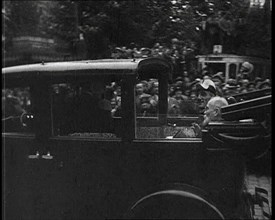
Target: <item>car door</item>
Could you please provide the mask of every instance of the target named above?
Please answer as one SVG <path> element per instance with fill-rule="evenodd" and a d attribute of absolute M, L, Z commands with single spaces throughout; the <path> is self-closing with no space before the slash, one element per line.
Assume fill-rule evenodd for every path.
<path fill-rule="evenodd" d="M 45 106 L 41 109 L 39 122 L 45 127 L 36 135 L 41 155 L 37 167 L 37 185 L 39 185 L 39 201 L 37 217 L 41 219 L 104 219 L 112 217 L 116 215 L 121 217 L 121 212 L 126 211 L 127 201 L 122 201 L 118 203 L 120 197 L 125 194 L 125 183 L 121 174 L 124 166 L 123 158 L 126 142 L 122 136 L 130 137 L 127 133 L 129 129 L 122 132 L 123 125 L 121 116 L 113 118 L 113 131 L 87 132 L 81 130 L 77 130 L 78 126 L 73 127 L 75 114 L 72 108 L 79 110 L 78 101 L 79 93 L 82 88 L 77 84 L 70 82 L 60 81 L 62 82 L 47 83 L 47 88 L 44 87 L 44 97 L 43 102 L 39 100 L 36 103 L 40 106 Z M 129 82 L 122 84 L 122 96 L 128 102 L 121 104 L 127 107 L 129 103 L 134 101 L 133 97 L 128 99 L 124 96 L 133 95 L 133 92 L 124 93 L 125 87 L 129 87 Z"/>
<path fill-rule="evenodd" d="M 33 91 L 31 85 L 17 86 L 19 85 L 9 87 L 5 86 L 2 91 L 2 142 L 3 164 L 3 171 L 4 213 L 4 219 L 35 219 L 36 213 L 36 207 L 39 202 L 40 191 L 39 182 L 40 182 L 38 174 L 41 172 L 41 168 L 39 164 L 40 151 L 38 143 L 35 136 L 35 130 L 32 125 L 33 121 L 33 108 L 34 106 L 32 93 Z"/>

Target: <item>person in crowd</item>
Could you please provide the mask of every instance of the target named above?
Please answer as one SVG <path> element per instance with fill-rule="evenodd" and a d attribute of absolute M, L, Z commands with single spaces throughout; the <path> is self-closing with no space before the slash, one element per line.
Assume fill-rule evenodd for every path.
<path fill-rule="evenodd" d="M 140 83 L 136 84 L 136 108 L 137 114 L 141 114 L 141 101 L 140 99 L 142 95 L 146 94 L 145 91 L 144 85 L 143 83 Z"/>
<path fill-rule="evenodd" d="M 180 107 L 180 111 L 181 115 L 190 115 L 199 114 L 199 109 L 197 103 L 197 99 L 193 102 L 191 99 L 191 97 L 188 97 L 188 99 L 184 99 L 179 105 Z"/>
<path fill-rule="evenodd" d="M 191 91 L 190 95 L 190 99 L 192 103 L 197 103 L 197 99 L 198 99 L 196 92 L 192 91 Z"/>
<path fill-rule="evenodd" d="M 255 88 L 258 89 L 259 89 L 259 85 L 263 82 L 263 79 L 260 77 L 255 77 L 254 84 L 255 82 Z"/>
<path fill-rule="evenodd" d="M 190 82 L 189 87 L 191 92 L 197 92 L 197 84 L 201 82 L 201 79 L 200 78 L 196 78 L 194 81 Z"/>
<path fill-rule="evenodd" d="M 245 88 L 241 87 L 239 91 L 239 93 L 247 93 L 248 92 L 247 88 Z"/>
<path fill-rule="evenodd" d="M 151 93 L 152 88 L 153 90 L 154 84 L 154 83 L 158 81 L 157 79 L 151 78 L 150 78 L 147 83 L 148 87 L 147 85 L 148 91 L 148 93 Z"/>
<path fill-rule="evenodd" d="M 159 85 L 158 81 L 156 81 L 152 83 L 152 86 L 150 91 L 151 97 L 150 96 L 149 101 L 151 105 L 154 110 L 154 112 L 157 112 L 158 108 L 159 96 L 158 92 L 159 90 Z"/>
<path fill-rule="evenodd" d="M 223 72 L 219 72 L 215 74 L 211 77 L 211 80 L 215 83 L 217 92 L 218 97 L 219 96 L 223 96 L 222 89 L 221 89 L 224 83 L 224 81 Z"/>
<path fill-rule="evenodd" d="M 143 117 L 147 116 L 148 117 L 152 116 L 156 116 L 157 112 L 157 108 L 155 108 L 152 104 L 151 105 L 152 101 L 151 99 L 150 101 L 151 95 L 145 93 L 140 96 L 140 115 L 144 116 Z"/>
<path fill-rule="evenodd" d="M 184 85 L 182 80 L 177 80 L 175 83 L 175 88 L 181 88 L 179 89 L 183 90 Z"/>
<path fill-rule="evenodd" d="M 187 97 L 189 99 L 190 98 L 191 90 L 187 87 L 186 87 L 183 92 L 183 95 Z"/>
<path fill-rule="evenodd" d="M 147 81 L 145 80 L 143 80 L 139 82 L 143 84 L 143 89 L 144 93 L 150 94 L 149 93 L 149 85 Z"/>
<path fill-rule="evenodd" d="M 253 64 L 252 64 L 248 62 L 244 62 L 244 64 L 243 62 L 240 68 L 240 70 L 237 76 L 237 78 L 243 79 L 247 79 L 249 80 L 251 76 L 251 74 L 254 68 Z"/>
<path fill-rule="evenodd" d="M 187 88 L 189 85 L 191 81 L 189 77 L 188 76 L 184 76 L 186 77 L 183 77 L 183 82 L 184 88 Z"/>
<path fill-rule="evenodd" d="M 178 102 L 180 105 L 185 99 L 185 101 L 188 100 L 188 97 L 184 95 L 183 96 L 183 92 L 181 88 L 182 87 L 176 87 L 174 96 L 172 97 L 175 98 Z"/>
<path fill-rule="evenodd" d="M 223 88 L 223 94 L 225 97 L 229 97 L 234 95 L 237 94 L 237 90 L 238 86 L 236 80 L 234 79 L 230 79 L 232 78 L 228 79 L 227 83 L 226 84 Z"/>
<path fill-rule="evenodd" d="M 173 84 L 169 84 L 168 87 L 168 96 L 171 97 L 174 95 L 175 91 L 175 85 Z"/>
<path fill-rule="evenodd" d="M 180 107 L 179 103 L 174 97 L 168 96 L 168 113 L 167 111 L 168 116 L 179 116 L 181 112 L 180 111 Z"/>
<path fill-rule="evenodd" d="M 211 80 L 209 79 L 207 79 L 197 84 L 198 97 L 200 113 L 204 113 L 203 112 L 208 102 L 212 97 L 216 96 L 216 87 L 215 83 Z"/>
<path fill-rule="evenodd" d="M 250 92 L 255 91 L 256 90 L 256 86 L 254 82 L 252 81 L 253 82 L 249 82 L 247 86 L 247 91 Z"/>
<path fill-rule="evenodd" d="M 259 86 L 259 89 L 264 89 L 271 88 L 271 83 L 269 79 L 264 80 Z"/>
<path fill-rule="evenodd" d="M 113 82 L 112 85 L 113 91 L 113 95 L 110 101 L 111 101 L 112 109 L 112 111 L 111 109 L 112 116 L 119 117 L 121 116 L 121 86 L 115 82 Z"/>
<path fill-rule="evenodd" d="M 241 80 L 240 81 L 241 86 L 243 89 L 247 89 L 247 85 L 249 84 L 249 80 L 247 79 L 243 79 Z"/>
<path fill-rule="evenodd" d="M 214 83 L 215 83 L 216 87 L 221 87 L 224 82 L 224 78 L 223 74 L 224 76 L 223 72 L 218 72 L 212 76 L 211 79 Z"/>

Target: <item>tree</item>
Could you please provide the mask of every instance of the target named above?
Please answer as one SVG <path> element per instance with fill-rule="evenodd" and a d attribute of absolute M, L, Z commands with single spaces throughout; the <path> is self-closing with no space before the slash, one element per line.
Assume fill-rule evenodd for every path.
<path fill-rule="evenodd" d="M 9 11 L 8 18 L 10 22 L 9 31 L 15 36 L 30 35 L 30 33 L 33 35 L 38 35 L 37 29 L 39 13 L 36 9 L 37 9 L 36 4 L 36 2 L 32 1 L 5 1 L 5 5 L 7 6 L 7 10 Z"/>
<path fill-rule="evenodd" d="M 80 34 L 84 37 L 87 50 L 87 58 L 102 58 L 110 56 L 110 49 L 119 46 L 129 46 L 134 44 L 138 47 L 151 47 L 158 42 L 170 46 L 172 39 L 176 39 L 183 47 L 197 53 L 211 53 L 214 44 L 222 44 L 224 53 L 235 53 L 243 55 L 256 54 L 262 54 L 270 48 L 271 42 L 270 8 L 270 0 L 266 0 L 265 7 L 251 10 L 247 0 L 229 0 L 225 1 L 217 0 L 140 0 L 116 1 L 112 0 L 96 1 L 67 1 L 46 1 L 50 9 L 49 13 L 42 16 L 37 6 L 45 1 L 5 1 L 6 8 L 5 17 L 5 34 L 12 36 L 32 35 L 53 37 L 60 44 L 65 43 L 70 46 L 72 54 L 75 50 L 75 46 L 80 42 Z"/>

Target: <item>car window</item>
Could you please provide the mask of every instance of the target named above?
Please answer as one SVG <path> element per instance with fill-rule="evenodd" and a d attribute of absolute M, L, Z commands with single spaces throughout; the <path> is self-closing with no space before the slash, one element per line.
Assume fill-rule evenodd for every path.
<path fill-rule="evenodd" d="M 193 138 L 199 137 L 195 133 L 191 123 L 199 123 L 200 120 L 199 115 L 198 100 L 197 93 L 187 89 L 183 91 L 177 88 L 171 92 L 168 91 L 167 112 L 165 115 L 159 113 L 159 93 L 158 95 L 159 87 L 158 89 L 159 83 L 157 79 L 149 79 L 145 80 L 141 80 L 137 82 L 135 87 L 136 101 L 136 139 L 169 139 L 174 137 Z M 167 122 L 165 124 L 161 123 L 161 119 L 166 118 Z"/>
<path fill-rule="evenodd" d="M 50 89 L 51 93 L 52 130 L 53 136 L 69 136 L 78 137 L 101 138 L 119 138 L 119 132 L 117 128 L 121 120 L 121 89 L 119 83 L 115 81 L 104 82 L 106 81 L 85 80 L 87 81 L 81 81 L 69 83 L 52 84 Z"/>
<path fill-rule="evenodd" d="M 14 88 L 13 87 L 7 88 L 2 89 L 2 132 L 30 133 L 34 133 L 34 119 L 35 115 L 33 113 L 32 99 L 31 96 L 30 87 L 18 87 Z"/>

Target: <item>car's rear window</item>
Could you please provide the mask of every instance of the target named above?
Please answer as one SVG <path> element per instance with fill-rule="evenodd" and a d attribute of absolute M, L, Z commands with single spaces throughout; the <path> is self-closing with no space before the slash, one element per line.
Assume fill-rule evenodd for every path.
<path fill-rule="evenodd" d="M 52 127 L 52 132 L 53 136 L 65 136 L 99 138 L 118 138 L 119 134 L 115 128 L 117 122 L 121 116 L 121 89 L 118 82 L 110 81 L 106 82 L 102 81 L 97 82 L 92 80 L 85 81 L 81 81 L 72 83 L 64 83 L 54 84 L 50 86 L 51 96 Z"/>

